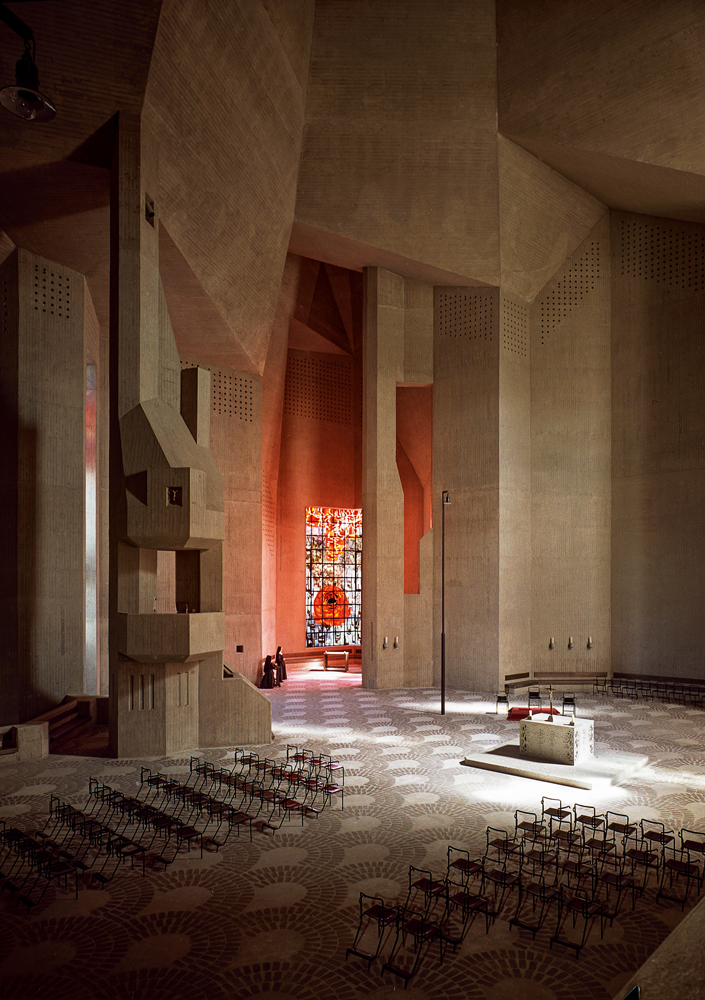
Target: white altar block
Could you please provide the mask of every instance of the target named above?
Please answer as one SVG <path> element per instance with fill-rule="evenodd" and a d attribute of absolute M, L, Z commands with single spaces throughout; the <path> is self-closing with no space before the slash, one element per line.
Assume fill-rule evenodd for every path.
<path fill-rule="evenodd" d="M 520 724 L 520 754 L 529 758 L 536 758 L 552 763 L 573 765 L 594 755 L 594 724 L 592 720 L 576 719 L 572 717 L 554 715 L 550 721 L 551 716 L 538 714 L 531 719 L 522 720 Z"/>

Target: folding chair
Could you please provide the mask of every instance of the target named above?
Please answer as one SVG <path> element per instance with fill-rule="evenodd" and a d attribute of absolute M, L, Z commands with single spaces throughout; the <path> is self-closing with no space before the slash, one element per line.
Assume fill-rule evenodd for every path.
<path fill-rule="evenodd" d="M 562 714 L 576 716 L 576 699 L 574 693 L 564 692 L 562 700 Z"/>
<path fill-rule="evenodd" d="M 399 907 L 397 913 L 395 941 L 388 959 L 382 967 L 382 976 L 387 971 L 404 980 L 405 988 L 417 972 L 423 958 L 431 944 L 440 934 L 440 928 L 438 924 L 425 918 L 423 914 L 408 910 L 404 907 Z"/>
<path fill-rule="evenodd" d="M 640 833 L 634 833 L 627 840 L 625 846 L 625 861 L 628 860 L 631 866 L 630 872 L 631 878 L 635 876 L 637 867 L 641 867 L 643 871 L 643 877 L 639 886 L 637 883 L 637 890 L 641 896 L 645 889 L 649 873 L 655 870 L 657 879 L 661 862 L 662 852 L 655 849 L 652 842 L 644 838 L 642 826 Z"/>
<path fill-rule="evenodd" d="M 482 858 L 471 859 L 468 851 L 449 845 L 447 849 L 447 861 L 446 881 L 451 880 L 456 876 L 460 876 L 463 885 L 467 888 L 470 878 L 482 873 Z"/>
<path fill-rule="evenodd" d="M 528 700 L 528 707 L 531 715 L 532 704 L 536 706 L 540 710 L 542 710 L 542 701 L 540 689 L 539 685 L 533 685 L 528 688 L 527 696 Z"/>
<path fill-rule="evenodd" d="M 439 932 L 440 940 L 440 957 L 442 963 L 445 949 L 444 945 L 452 946 L 454 954 L 463 941 L 477 913 L 485 913 L 486 934 L 489 932 L 489 921 L 487 901 L 483 896 L 469 892 L 465 883 L 450 880 L 446 882 L 445 909 L 441 919 Z"/>
<path fill-rule="evenodd" d="M 538 817 L 537 813 L 530 812 L 522 810 L 516 810 L 514 816 L 515 821 L 514 840 L 516 841 L 523 837 L 529 836 L 534 837 L 543 832 L 545 825 Z"/>
<path fill-rule="evenodd" d="M 689 899 L 691 888 L 694 884 L 699 894 L 702 877 L 702 871 L 698 863 L 691 860 L 687 850 L 667 847 L 664 850 L 664 856 L 660 886 L 656 897 L 657 901 L 664 899 L 678 903 L 683 911 Z"/>
<path fill-rule="evenodd" d="M 409 869 L 408 876 L 408 890 L 404 909 L 415 912 L 421 912 L 426 917 L 429 913 L 438 899 L 444 895 L 446 883 L 442 880 L 434 879 L 431 871 L 419 869 L 412 865 Z"/>
<path fill-rule="evenodd" d="M 485 858 L 490 858 L 492 850 L 496 852 L 496 860 L 501 861 L 505 859 L 508 860 L 513 857 L 518 861 L 521 856 L 521 844 L 520 840 L 516 840 L 509 835 L 508 831 L 498 828 L 486 827 L 486 843 Z"/>
<path fill-rule="evenodd" d="M 483 861 L 483 870 L 481 888 L 481 895 L 487 898 L 486 887 L 489 882 L 494 888 L 492 899 L 487 899 L 487 910 L 488 918 L 494 923 L 502 910 L 505 899 L 512 891 L 520 886 L 520 876 L 518 871 L 508 870 L 506 860 L 501 863 L 493 862 L 486 857 Z"/>
<path fill-rule="evenodd" d="M 535 881 L 520 884 L 518 901 L 515 913 L 509 922 L 509 927 L 516 926 L 531 932 L 533 940 L 541 928 L 552 904 L 558 901 L 560 890 L 554 885 L 547 885 L 543 876 L 539 876 Z M 531 901 L 531 909 L 530 914 L 526 905 L 527 901 Z M 536 917 L 536 908 L 539 904 L 539 913 Z"/>
<path fill-rule="evenodd" d="M 353 944 L 346 951 L 346 962 L 349 955 L 358 957 L 366 961 L 369 970 L 373 961 L 379 956 L 386 933 L 395 922 L 397 917 L 397 906 L 387 906 L 383 898 L 360 893 L 359 904 L 359 921 Z"/>
<path fill-rule="evenodd" d="M 622 859 L 617 870 L 599 874 L 597 881 L 599 885 L 601 883 L 606 887 L 607 895 L 601 902 L 600 918 L 601 922 L 601 936 L 603 938 L 605 922 L 608 918 L 611 927 L 615 918 L 619 912 L 622 900 L 626 892 L 631 892 L 632 900 L 632 910 L 634 910 L 637 887 L 634 878 L 625 872 L 625 863 L 626 859 Z"/>
<path fill-rule="evenodd" d="M 551 950 L 554 943 L 570 948 L 575 951 L 577 959 L 587 938 L 589 930 L 597 917 L 601 915 L 602 907 L 600 901 L 591 899 L 584 890 L 574 890 L 561 884 L 558 920 L 555 933 L 550 939 L 549 946 Z M 576 932 L 576 925 L 580 920 L 580 925 Z"/>

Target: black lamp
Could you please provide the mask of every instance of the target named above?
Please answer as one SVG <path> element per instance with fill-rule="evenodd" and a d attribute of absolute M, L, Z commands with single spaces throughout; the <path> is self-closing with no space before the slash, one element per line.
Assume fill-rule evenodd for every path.
<path fill-rule="evenodd" d="M 4 5 L 0 2 L 0 20 L 24 40 L 24 51 L 21 57 L 17 60 L 15 70 L 17 83 L 0 89 L 0 102 L 9 112 L 26 121 L 46 122 L 52 120 L 56 114 L 56 109 L 51 100 L 39 91 L 38 71 L 35 62 L 35 43 L 32 29 Z"/>
<path fill-rule="evenodd" d="M 441 714 L 445 715 L 446 687 L 445 652 L 445 506 L 450 505 L 450 498 L 449 491 L 442 491 L 442 542 L 441 575 L 441 616 L 442 620 L 441 641 Z"/>

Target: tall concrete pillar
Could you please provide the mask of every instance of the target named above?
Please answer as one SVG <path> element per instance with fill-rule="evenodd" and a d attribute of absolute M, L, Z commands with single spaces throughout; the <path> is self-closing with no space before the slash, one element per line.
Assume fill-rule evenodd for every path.
<path fill-rule="evenodd" d="M 498 515 L 499 519 L 499 577 L 498 596 L 499 604 L 498 685 L 525 678 L 531 667 L 531 386 L 530 359 L 530 307 L 518 297 L 501 290 L 499 297 L 499 425 L 498 429 L 499 473 Z"/>
<path fill-rule="evenodd" d="M 445 513 L 445 594 L 446 680 L 449 687 L 493 692 L 499 682 L 500 506 L 500 463 L 499 294 L 497 288 L 464 288 L 440 287 L 435 290 L 433 433 L 435 611 L 434 618 L 434 677 L 437 684 L 440 680 L 442 492 L 448 490 L 451 502 Z"/>
<path fill-rule="evenodd" d="M 85 691 L 85 489 L 86 351 L 83 322 L 92 310 L 83 275 L 24 250 L 14 250 L 0 268 L 0 399 L 3 439 L 0 449 L 0 496 L 2 500 L 3 528 L 0 544 L 3 571 L 0 575 L 0 614 L 3 655 L 0 659 L 0 724 L 22 723 L 54 707 L 66 695 Z"/>
<path fill-rule="evenodd" d="M 404 686 L 404 576 L 403 572 L 404 532 L 403 492 L 396 464 L 396 385 L 404 379 L 404 278 L 379 268 L 366 268 L 364 274 L 363 330 L 363 459 L 362 492 L 363 524 L 362 645 L 362 682 L 368 688 L 391 688 Z"/>
<path fill-rule="evenodd" d="M 158 172 L 156 146 L 135 115 L 119 116 L 112 177 L 111 231 L 111 336 L 114 347 L 111 368 L 111 508 L 111 610 L 110 739 L 112 752 L 121 757 L 165 753 L 199 744 L 200 663 L 220 654 L 221 678 L 225 620 L 222 611 L 222 545 L 224 522 L 221 477 L 209 451 L 210 374 L 198 368 L 182 374 L 159 276 Z M 173 551 L 175 608 L 157 612 L 159 551 Z"/>
<path fill-rule="evenodd" d="M 612 669 L 610 609 L 613 588 L 611 572 L 611 395 L 612 391 L 610 219 L 605 214 L 536 297 L 531 307 L 532 491 L 532 668 L 534 676 L 599 672 Z M 627 300 L 630 319 L 633 301 Z"/>

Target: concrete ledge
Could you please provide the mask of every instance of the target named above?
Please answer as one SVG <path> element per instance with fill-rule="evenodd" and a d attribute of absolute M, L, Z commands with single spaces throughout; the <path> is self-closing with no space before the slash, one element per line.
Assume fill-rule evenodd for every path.
<path fill-rule="evenodd" d="M 0 762 L 15 762 L 42 758 L 49 755 L 49 722 L 31 722 L 11 727 L 14 745 L 17 752 L 0 755 Z"/>
<path fill-rule="evenodd" d="M 481 754 L 470 755 L 459 763 L 464 765 L 522 777 L 585 789 L 591 789 L 618 784 L 647 764 L 648 758 L 635 754 L 625 753 L 610 753 L 584 760 L 575 765 L 551 763 L 520 754 L 519 743 L 508 743 Z"/>

